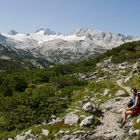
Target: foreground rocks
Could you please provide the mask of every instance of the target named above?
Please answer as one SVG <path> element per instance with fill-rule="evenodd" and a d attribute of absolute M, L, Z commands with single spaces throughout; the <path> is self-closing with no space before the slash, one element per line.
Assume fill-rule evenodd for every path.
<path fill-rule="evenodd" d="M 87 112 L 95 112 L 96 111 L 96 107 L 93 103 L 89 102 L 88 102 L 85 104 L 84 105 L 82 109 Z"/>
<path fill-rule="evenodd" d="M 93 121 L 93 116 L 88 116 L 90 117 L 87 117 L 83 120 L 81 121 L 80 126 L 81 127 L 85 126 L 89 126 L 92 125 Z"/>
<path fill-rule="evenodd" d="M 76 114 L 72 113 L 70 113 L 66 115 L 64 121 L 65 124 L 70 124 L 70 125 L 78 123 L 79 118 Z"/>

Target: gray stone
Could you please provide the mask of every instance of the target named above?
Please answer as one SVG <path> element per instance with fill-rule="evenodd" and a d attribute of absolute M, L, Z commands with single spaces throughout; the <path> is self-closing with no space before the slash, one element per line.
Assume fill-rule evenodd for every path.
<path fill-rule="evenodd" d="M 85 126 L 89 126 L 92 125 L 93 121 L 93 116 L 89 116 L 87 117 L 83 120 L 81 121 L 80 126 L 81 127 Z"/>
<path fill-rule="evenodd" d="M 49 135 L 49 131 L 46 129 L 42 129 L 42 135 L 47 136 Z"/>
<path fill-rule="evenodd" d="M 84 96 L 83 102 L 89 102 L 91 97 L 89 96 Z"/>
<path fill-rule="evenodd" d="M 136 132 L 132 129 L 134 128 L 130 128 L 128 134 L 131 136 L 136 136 Z"/>
<path fill-rule="evenodd" d="M 52 114 L 51 117 L 51 119 L 56 119 L 56 116 Z"/>
<path fill-rule="evenodd" d="M 89 102 L 85 103 L 87 104 L 84 104 L 83 108 L 81 108 L 85 111 L 90 112 L 95 112 L 96 111 L 96 107 L 93 103 Z"/>
<path fill-rule="evenodd" d="M 48 125 L 52 125 L 58 122 L 59 122 L 63 121 L 59 118 L 55 118 L 57 119 L 52 119 L 52 121 L 48 123 Z"/>
<path fill-rule="evenodd" d="M 26 136 L 25 135 L 21 136 L 22 135 L 17 135 L 15 139 L 16 140 L 25 140 Z"/>
<path fill-rule="evenodd" d="M 105 96 L 109 94 L 109 89 L 105 89 L 103 93 L 104 97 Z"/>
<path fill-rule="evenodd" d="M 70 113 L 66 115 L 64 121 L 65 124 L 71 124 L 69 125 L 76 124 L 78 122 L 79 118 L 76 114 L 72 113 Z"/>
<path fill-rule="evenodd" d="M 31 134 L 31 130 L 29 130 L 25 132 L 25 135 L 27 135 Z"/>
<path fill-rule="evenodd" d="M 68 140 L 72 137 L 70 135 L 65 135 L 59 140 Z"/>
<path fill-rule="evenodd" d="M 116 96 L 125 96 L 126 94 L 124 90 L 118 90 L 116 94 Z"/>
<path fill-rule="evenodd" d="M 82 134 L 86 132 L 83 130 L 78 130 L 72 133 L 75 135 L 78 134 Z"/>
<path fill-rule="evenodd" d="M 131 80 L 133 76 L 133 75 L 130 76 L 124 79 L 124 83 L 125 83 Z"/>

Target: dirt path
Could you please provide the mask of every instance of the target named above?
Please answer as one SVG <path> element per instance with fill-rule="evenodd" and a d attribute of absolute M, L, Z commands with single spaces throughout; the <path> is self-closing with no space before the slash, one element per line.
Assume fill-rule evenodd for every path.
<path fill-rule="evenodd" d="M 100 119 L 100 120 L 102 124 L 97 127 L 93 136 L 92 135 L 92 139 L 98 139 L 102 137 L 104 137 L 101 139 L 114 140 L 121 140 L 122 137 L 124 133 L 124 130 L 119 128 L 119 123 L 117 121 L 119 120 L 121 113 L 122 109 L 125 105 L 127 102 L 128 98 L 120 97 L 119 98 L 113 99 L 109 101 L 108 102 L 101 105 L 101 109 L 103 110 L 104 114 L 103 118 Z"/>
<path fill-rule="evenodd" d="M 94 134 L 91 139 L 97 139 L 114 140 L 121 140 L 121 139 L 124 134 L 124 130 L 119 128 L 119 123 L 117 121 L 120 119 L 122 110 L 124 108 L 128 101 L 128 97 L 117 97 L 119 98 L 112 99 L 105 103 L 101 105 L 101 109 L 103 112 L 103 116 L 100 120 L 102 124 L 97 127 Z M 118 79 L 117 84 L 127 92 L 129 93 L 131 88 L 127 87 L 122 86 L 122 82 L 124 81 L 119 80 Z"/>

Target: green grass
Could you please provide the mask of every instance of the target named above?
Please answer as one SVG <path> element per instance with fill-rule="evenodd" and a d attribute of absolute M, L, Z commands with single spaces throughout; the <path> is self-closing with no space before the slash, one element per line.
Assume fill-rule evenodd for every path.
<path fill-rule="evenodd" d="M 140 76 L 133 76 L 131 80 L 124 84 L 124 86 L 135 87 L 139 92 L 140 90 Z"/>
<path fill-rule="evenodd" d="M 96 95 L 96 98 L 94 98 L 98 101 L 100 102 L 98 103 L 102 103 L 112 98 L 115 98 L 115 93 L 120 89 L 121 89 L 115 82 L 111 81 L 104 81 L 96 83 L 95 81 L 91 81 L 88 85 L 88 87 L 91 91 L 93 94 L 94 95 Z M 109 93 L 108 95 L 110 96 L 104 96 L 103 93 L 105 89 L 109 89 Z"/>
<path fill-rule="evenodd" d="M 1 139 L 5 140 L 9 138 L 13 138 L 17 135 L 21 133 L 22 132 L 18 130 L 15 130 L 11 131 L 6 131 L 4 132 L 0 131 L 0 139 L 3 140 Z"/>

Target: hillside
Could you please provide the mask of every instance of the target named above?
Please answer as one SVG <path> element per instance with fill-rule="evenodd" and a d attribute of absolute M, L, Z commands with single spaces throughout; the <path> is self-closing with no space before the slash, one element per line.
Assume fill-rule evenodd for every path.
<path fill-rule="evenodd" d="M 129 118 L 125 127 L 120 130 L 118 121 L 120 113 L 127 102 L 129 93 L 132 86 L 140 90 L 140 41 L 135 42 L 126 43 L 99 56 L 94 59 L 90 59 L 75 63 L 71 63 L 63 65 L 58 65 L 52 68 L 18 72 L 1 72 L 0 77 L 0 118 L 0 139 L 13 139 L 17 140 L 21 139 L 50 140 L 90 140 L 97 139 L 101 140 L 116 139 L 114 140 L 123 139 L 139 139 L 140 129 L 139 121 L 139 116 L 133 118 Z"/>
<path fill-rule="evenodd" d="M 39 68 L 49 67 L 49 66 L 53 64 L 51 63 L 42 57 L 35 57 L 31 51 L 27 50 L 18 49 L 12 46 L 2 45 L 0 43 L 0 70 L 3 71 L 11 71 L 16 70 L 14 71 L 21 70 L 29 70 Z"/>

